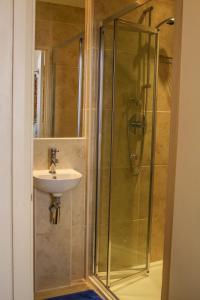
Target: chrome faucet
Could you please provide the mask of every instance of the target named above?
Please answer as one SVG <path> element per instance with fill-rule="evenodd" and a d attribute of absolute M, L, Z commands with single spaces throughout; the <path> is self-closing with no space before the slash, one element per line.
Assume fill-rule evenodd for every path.
<path fill-rule="evenodd" d="M 52 147 L 51 149 L 50 147 L 50 166 L 49 173 L 54 174 L 56 173 L 56 166 L 59 161 L 56 156 L 57 152 L 59 152 L 59 151 L 56 147 Z"/>

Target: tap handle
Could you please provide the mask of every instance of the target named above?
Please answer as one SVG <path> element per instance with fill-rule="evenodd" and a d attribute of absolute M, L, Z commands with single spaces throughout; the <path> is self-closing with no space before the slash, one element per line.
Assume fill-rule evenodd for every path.
<path fill-rule="evenodd" d="M 59 162 L 56 156 L 56 153 L 60 151 L 55 147 L 51 147 L 53 148 L 50 148 L 50 152 L 49 155 L 50 153 L 49 157 L 50 161 L 50 166 L 52 162 L 56 164 Z"/>

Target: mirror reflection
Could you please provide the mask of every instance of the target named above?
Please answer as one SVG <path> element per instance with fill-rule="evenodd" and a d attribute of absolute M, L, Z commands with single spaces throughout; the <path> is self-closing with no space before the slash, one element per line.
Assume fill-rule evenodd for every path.
<path fill-rule="evenodd" d="M 85 19 L 84 0 L 44 0 L 36 2 L 36 25 L 35 34 L 36 36 L 34 62 L 34 112 L 33 131 L 34 137 L 40 138 L 47 137 L 82 137 L 83 100 L 84 62 L 84 21 Z"/>

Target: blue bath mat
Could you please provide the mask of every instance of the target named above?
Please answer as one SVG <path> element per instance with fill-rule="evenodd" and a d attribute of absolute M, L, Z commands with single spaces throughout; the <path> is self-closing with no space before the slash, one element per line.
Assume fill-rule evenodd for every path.
<path fill-rule="evenodd" d="M 95 292 L 91 290 L 87 290 L 87 291 L 80 292 L 72 294 L 70 294 L 62 296 L 55 297 L 46 299 L 47 300 L 102 300 Z"/>

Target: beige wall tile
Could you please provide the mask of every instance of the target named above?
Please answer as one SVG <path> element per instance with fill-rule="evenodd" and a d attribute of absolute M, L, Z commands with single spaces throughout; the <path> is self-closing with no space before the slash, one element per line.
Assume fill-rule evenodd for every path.
<path fill-rule="evenodd" d="M 150 166 L 151 160 L 151 146 L 153 141 L 152 138 L 152 128 L 153 116 L 152 112 L 147 112 L 146 117 L 146 125 L 144 137 L 144 141 L 143 154 L 142 161 L 141 165 L 144 166 Z M 141 150 L 141 139 L 140 137 L 140 141 L 139 146 Z"/>
<path fill-rule="evenodd" d="M 73 68 L 66 65 L 56 65 L 56 72 L 55 79 L 56 77 L 55 100 L 55 124 L 54 128 L 55 136 L 60 137 L 72 137 L 77 135 L 77 109 L 78 87 L 78 68 Z"/>
<path fill-rule="evenodd" d="M 57 115 L 55 118 L 55 127 L 54 134 L 55 136 L 65 138 L 66 136 L 71 137 L 73 137 L 77 135 L 77 110 L 72 108 L 73 109 L 67 108 L 69 109 L 65 108 L 62 110 L 62 114 L 60 117 L 57 113 Z M 63 125 L 64 123 L 64 127 Z"/>
<path fill-rule="evenodd" d="M 132 1 L 130 0 L 117 0 L 106 2 L 108 1 L 102 1 L 96 0 L 94 1 L 95 15 L 96 21 L 99 21 L 119 11 L 123 8 L 128 4 L 132 3 Z"/>
<path fill-rule="evenodd" d="M 139 215 L 139 184 L 137 176 L 132 176 L 130 168 L 112 168 L 111 180 L 111 222 L 116 223 L 114 222 L 120 221 L 118 222 L 123 222 L 127 220 L 134 220 L 138 219 Z"/>
<path fill-rule="evenodd" d="M 62 65 L 60 66 L 65 65 L 65 67 L 69 66 L 74 68 L 78 68 L 79 58 L 79 42 L 78 40 L 71 44 L 70 44 L 65 47 L 55 48 L 54 51 L 54 63 L 57 64 Z"/>
<path fill-rule="evenodd" d="M 56 22 L 52 22 L 52 40 L 53 46 L 58 46 L 60 45 L 67 40 L 73 37 L 81 32 L 81 29 L 79 24 L 75 24 Z"/>
<path fill-rule="evenodd" d="M 50 147 L 56 146 L 59 150 L 58 157 L 59 161 L 58 168 L 73 168 L 79 171 L 85 170 L 85 157 L 86 159 L 85 146 L 86 140 L 83 138 L 71 138 L 67 139 L 34 139 L 34 170 L 45 169 L 49 169 L 49 164 L 48 151 Z"/>
<path fill-rule="evenodd" d="M 101 188 L 99 197 L 100 197 L 99 201 L 98 214 L 98 221 L 100 225 L 107 224 L 108 224 L 109 208 L 109 202 L 110 196 L 109 192 L 110 188 L 110 172 L 109 168 L 105 169 L 102 169 L 101 172 L 101 179 L 100 177 L 101 183 Z"/>
<path fill-rule="evenodd" d="M 105 168 L 109 168 L 110 166 L 110 153 L 109 155 L 111 148 L 111 117 L 112 111 L 110 110 L 103 110 L 102 119 L 102 151 L 101 165 L 103 169 Z"/>
<path fill-rule="evenodd" d="M 161 63 L 159 64 L 158 77 L 158 89 L 157 106 L 157 110 L 160 111 L 170 111 L 171 109 L 171 104 L 172 98 L 171 100 L 172 84 L 172 65 L 170 64 L 165 63 Z"/>
<path fill-rule="evenodd" d="M 138 225 L 138 258 L 137 263 L 140 265 L 145 265 L 146 263 L 146 253 L 147 249 L 148 233 L 148 218 L 144 218 L 144 219 L 139 220 Z"/>
<path fill-rule="evenodd" d="M 42 49 L 47 47 L 51 47 L 52 43 L 52 35 L 51 26 L 52 26 L 51 22 L 44 20 L 37 20 L 36 18 L 36 26 L 35 41 L 35 45 L 36 49 Z"/>
<path fill-rule="evenodd" d="M 138 220 L 132 221 L 128 221 L 124 220 L 123 222 L 118 222 L 112 223 L 111 232 L 112 239 L 111 250 L 111 270 L 121 270 L 125 269 L 125 270 L 133 267 L 137 265 L 138 245 L 139 231 L 139 222 Z"/>
<path fill-rule="evenodd" d="M 155 164 L 158 165 L 166 165 L 168 164 L 169 154 L 169 144 L 170 124 L 170 113 L 166 112 L 158 112 L 157 115 L 156 137 L 156 141 L 155 158 Z"/>
<path fill-rule="evenodd" d="M 98 250 L 99 248 L 98 254 L 99 272 L 106 272 L 107 268 L 107 258 L 108 250 L 107 252 L 108 246 L 108 224 L 100 224 L 98 228 L 99 239 L 98 242 Z"/>
<path fill-rule="evenodd" d="M 72 209 L 72 226 L 76 227 L 80 226 L 84 227 L 86 223 L 85 214 L 86 216 L 85 199 L 86 195 L 85 186 L 86 185 L 85 178 L 85 173 L 83 170 L 83 174 L 84 176 L 81 181 L 79 185 L 76 189 L 73 190 Z"/>
<path fill-rule="evenodd" d="M 85 260 L 85 183 L 85 178 L 86 174 L 85 165 L 85 151 L 86 139 L 34 139 L 34 169 L 46 169 L 49 167 L 48 158 L 48 149 L 54 145 L 61 151 L 58 153 L 59 163 L 58 168 L 73 168 L 82 173 L 83 177 L 79 185 L 75 189 L 64 194 L 61 199 L 61 219 L 59 225 L 53 225 L 49 223 L 49 207 L 51 200 L 50 195 L 34 190 L 35 222 L 35 233 L 36 277 L 36 290 L 40 290 L 69 285 L 72 281 L 83 278 L 85 273 L 84 258 Z"/>
<path fill-rule="evenodd" d="M 69 66 L 63 65 L 57 65 L 56 68 L 56 91 L 55 89 L 56 97 L 56 101 L 58 96 L 58 106 L 60 104 L 59 103 L 63 103 L 63 108 L 65 108 L 65 104 L 68 107 L 72 108 L 76 108 L 77 106 L 76 99 L 77 101 L 78 87 L 78 68 L 70 68 Z"/>
<path fill-rule="evenodd" d="M 35 207 L 36 217 L 35 221 L 36 225 L 35 240 L 35 255 L 36 268 L 35 272 L 36 284 L 36 290 L 55 288 L 55 287 L 62 286 L 69 284 L 70 280 L 71 248 L 70 250 L 71 238 L 70 227 L 71 221 L 71 217 L 70 213 L 71 209 L 71 199 L 70 195 L 66 193 L 62 199 L 61 206 L 61 216 L 60 223 L 56 226 L 49 223 L 49 214 L 50 196 L 47 197 L 44 193 L 36 193 L 35 198 Z M 45 217 L 41 223 L 40 219 Z"/>
<path fill-rule="evenodd" d="M 93 96 L 91 105 L 93 110 L 97 110 L 98 108 L 99 101 L 98 96 L 98 86 L 99 88 L 98 82 L 99 74 L 98 70 L 99 58 L 99 50 L 95 48 L 93 48 L 92 51 L 92 58 L 94 62 L 93 66 L 92 67 L 92 76 L 93 74 L 92 81 L 92 89 L 91 91 Z M 86 66 L 87 68 L 87 65 Z"/>
<path fill-rule="evenodd" d="M 51 21 L 52 19 L 52 6 L 51 4 L 38 1 L 36 3 L 36 19 L 39 20 L 46 20 Z"/>
<path fill-rule="evenodd" d="M 72 253 L 71 260 L 72 258 L 71 269 L 71 281 L 77 280 L 84 278 L 85 278 L 85 228 L 86 230 L 85 226 L 80 225 L 74 226 L 73 224 L 72 229 Z"/>
<path fill-rule="evenodd" d="M 167 196 L 167 185 L 168 167 L 166 166 L 156 166 L 155 169 L 154 183 L 153 196 L 153 207 L 152 228 L 152 232 L 151 253 L 151 257 L 152 261 L 155 261 L 162 260 L 163 256 L 164 235 L 165 217 L 165 211 Z"/>
<path fill-rule="evenodd" d="M 108 50 L 105 50 L 104 61 L 104 74 L 103 91 L 104 95 L 103 100 L 103 108 L 106 109 L 112 109 L 112 91 L 113 73 L 113 68 L 112 64 L 113 58 L 112 51 Z"/>
<path fill-rule="evenodd" d="M 76 7 L 59 5 L 54 4 L 52 5 L 51 3 L 52 9 L 52 20 L 56 22 L 69 23 L 73 24 L 76 23 L 81 24 L 84 30 L 85 14 L 85 9 Z"/>
<path fill-rule="evenodd" d="M 146 219 L 148 218 L 150 201 L 150 195 L 149 197 L 150 191 L 150 166 L 146 166 L 148 167 L 141 167 L 139 177 L 139 189 L 140 193 L 139 200 L 139 219 Z"/>

